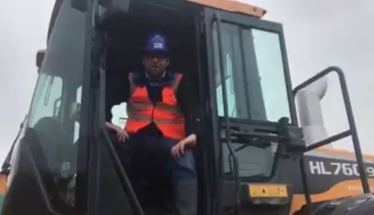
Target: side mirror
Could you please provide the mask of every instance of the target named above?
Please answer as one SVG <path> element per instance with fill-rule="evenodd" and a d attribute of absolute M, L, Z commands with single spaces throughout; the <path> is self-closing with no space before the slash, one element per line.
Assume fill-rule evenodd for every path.
<path fill-rule="evenodd" d="M 47 50 L 43 49 L 41 51 L 40 49 L 37 53 L 36 58 L 36 65 L 38 68 L 39 70 L 41 66 L 44 58 L 45 52 Z"/>

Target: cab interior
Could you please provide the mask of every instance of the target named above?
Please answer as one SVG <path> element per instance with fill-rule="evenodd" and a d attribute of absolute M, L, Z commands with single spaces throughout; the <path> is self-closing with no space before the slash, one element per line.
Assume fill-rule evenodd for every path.
<path fill-rule="evenodd" d="M 141 50 L 149 33 L 161 33 L 165 35 L 171 48 L 171 64 L 168 69 L 176 72 L 181 73 L 191 79 L 190 83 L 198 87 L 197 74 L 198 69 L 197 48 L 197 44 L 196 19 L 193 13 L 163 7 L 156 5 L 136 1 L 130 5 L 129 13 L 123 15 L 119 15 L 108 19 L 105 23 L 106 35 L 106 66 L 107 78 L 117 77 L 122 80 L 127 77 L 128 72 L 142 69 L 141 60 Z"/>
<path fill-rule="evenodd" d="M 169 70 L 183 74 L 184 78 L 188 78 L 190 84 L 199 92 L 199 72 L 202 65 L 199 66 L 200 58 L 200 52 L 205 48 L 200 46 L 200 23 L 198 23 L 199 11 L 183 10 L 178 10 L 162 7 L 155 4 L 143 3 L 137 1 L 130 5 L 129 12 L 124 15 L 120 15 L 109 18 L 104 25 L 105 30 L 106 68 L 106 85 L 121 85 L 123 80 L 127 79 L 129 71 L 138 71 L 143 69 L 141 63 L 141 49 L 144 44 L 149 33 L 158 32 L 164 34 L 168 41 L 171 52 L 170 56 L 171 62 Z M 203 201 L 205 193 L 203 182 L 201 147 L 197 147 L 194 152 L 197 165 L 199 190 L 199 211 L 203 210 Z M 152 182 L 140 179 L 139 183 L 145 182 L 144 188 L 145 196 L 152 192 L 167 193 L 171 191 L 159 190 L 171 188 L 169 186 L 161 188 L 157 191 L 151 190 Z M 110 96 L 116 93 L 115 91 L 116 87 L 107 88 L 106 99 L 108 102 Z M 159 195 L 154 198 L 162 198 L 166 204 L 171 204 L 171 200 L 170 195 L 162 196 Z M 199 93 L 191 96 L 199 97 Z M 165 205 L 161 206 L 165 210 Z"/>

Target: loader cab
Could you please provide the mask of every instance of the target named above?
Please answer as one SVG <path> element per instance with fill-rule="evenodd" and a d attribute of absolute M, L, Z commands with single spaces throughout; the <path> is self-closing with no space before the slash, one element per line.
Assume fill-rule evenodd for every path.
<path fill-rule="evenodd" d="M 235 210 L 239 194 L 245 196 L 240 198 L 249 198 L 245 194 L 245 186 L 249 183 L 279 183 L 280 193 L 275 193 L 274 200 L 283 202 L 273 208 L 273 214 L 278 213 L 280 205 L 286 211 L 290 203 L 290 196 L 287 192 L 287 188 L 292 182 L 288 176 L 294 173 L 298 167 L 299 154 L 290 155 L 286 158 L 281 156 L 288 153 L 288 146 L 279 144 L 286 141 L 279 138 L 282 128 L 291 127 L 296 124 L 295 113 L 282 28 L 280 24 L 261 20 L 252 16 L 224 11 L 187 2 L 172 3 L 165 1 L 154 3 L 147 1 L 131 1 L 127 13 L 107 18 L 101 22 L 108 41 L 106 48 L 106 100 L 117 91 L 110 91 L 113 85 L 121 85 L 121 80 L 125 80 L 129 71 L 140 69 L 140 50 L 149 32 L 159 31 L 166 35 L 171 42 L 171 70 L 182 73 L 188 78 L 196 93 L 190 95 L 199 97 L 201 108 L 204 113 L 205 134 L 199 141 L 194 155 L 198 162 L 200 190 L 199 200 L 201 213 L 207 210 L 208 202 L 216 200 L 222 202 L 217 207 L 228 211 Z M 295 138 L 299 140 L 298 147 L 302 147 L 301 132 L 297 130 Z M 288 165 L 293 165 L 294 169 L 284 169 Z M 230 138 L 227 138 L 226 130 L 230 130 Z M 222 192 L 222 196 L 212 193 L 216 191 Z M 288 118 L 289 122 L 282 120 L 278 121 L 282 118 Z M 117 118 L 126 118 L 125 114 Z"/>
<path fill-rule="evenodd" d="M 21 214 L 32 211 L 47 215 L 50 210 L 57 214 L 107 214 L 109 210 L 116 214 L 143 214 L 143 210 L 123 168 L 104 127 L 106 104 L 127 76 L 128 71 L 140 68 L 140 49 L 147 34 L 153 31 L 159 31 L 165 34 L 172 43 L 171 69 L 184 74 L 197 91 L 190 96 L 198 96 L 203 114 L 204 134 L 199 140 L 195 155 L 198 164 L 199 190 L 199 214 L 227 214 L 241 210 L 255 215 L 266 208 L 267 214 L 287 214 L 290 204 L 291 189 L 293 182 L 291 176 L 298 168 L 300 153 L 289 153 L 292 148 L 303 147 L 300 130 L 295 127 L 296 121 L 283 33 L 281 24 L 262 20 L 252 15 L 242 14 L 246 7 L 237 3 L 227 3 L 224 7 L 211 2 L 207 5 L 199 1 L 158 1 L 120 0 L 93 6 L 91 0 L 82 5 L 76 1 L 63 1 L 49 38 L 48 49 L 44 56 L 25 129 L 14 156 L 13 166 L 19 166 L 10 172 L 8 193 L 5 199 L 4 214 Z M 82 103 L 79 122 L 72 117 L 76 103 Z M 34 193 L 35 197 L 32 205 L 28 196 L 17 194 L 25 192 Z M 270 190 L 271 194 L 262 193 L 263 189 Z"/>

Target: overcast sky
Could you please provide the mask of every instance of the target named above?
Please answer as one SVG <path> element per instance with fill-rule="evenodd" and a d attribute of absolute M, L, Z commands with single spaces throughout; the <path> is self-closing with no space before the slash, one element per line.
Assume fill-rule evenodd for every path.
<path fill-rule="evenodd" d="M 374 25 L 374 13 L 370 12 L 374 5 L 374 0 L 349 1 L 345 0 L 281 0 L 253 0 L 249 3 L 266 8 L 268 12 L 265 19 L 283 23 L 285 34 L 290 68 L 294 86 L 326 67 L 332 65 L 339 65 L 346 73 L 353 107 L 359 132 L 362 147 L 366 153 L 374 153 L 373 141 L 374 115 L 374 71 L 374 28 L 370 27 Z M 4 159 L 17 132 L 20 124 L 28 110 L 37 77 L 35 62 L 35 56 L 38 49 L 45 48 L 47 28 L 54 0 L 40 0 L 36 1 L 24 0 L 2 0 L 0 4 L 0 63 L 1 67 L 0 76 L 0 97 L 1 101 L 0 110 L 0 162 Z M 325 121 L 329 135 L 343 130 L 347 124 L 336 78 L 332 76 L 329 80 L 329 87 L 328 92 L 323 102 Z M 350 143 L 346 141 L 334 146 L 350 149 Z"/>

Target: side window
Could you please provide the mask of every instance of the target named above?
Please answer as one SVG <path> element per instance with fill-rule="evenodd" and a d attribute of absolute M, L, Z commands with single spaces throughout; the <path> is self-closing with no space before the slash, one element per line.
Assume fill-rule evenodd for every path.
<path fill-rule="evenodd" d="M 236 25 L 226 23 L 222 23 L 221 28 L 222 49 L 223 55 L 225 80 L 226 86 L 228 110 L 229 117 L 234 118 L 257 120 L 274 122 L 278 121 L 281 117 L 290 117 L 290 113 L 287 88 L 286 86 L 282 55 L 280 45 L 280 39 L 278 34 L 270 32 L 254 29 L 242 28 Z M 222 117 L 224 115 L 222 91 L 222 82 L 220 74 L 220 65 L 218 49 L 218 40 L 216 27 L 216 23 L 213 27 L 213 43 L 215 63 L 216 91 L 218 115 Z"/>
<path fill-rule="evenodd" d="M 46 74 L 42 68 L 38 81 L 34 95 L 27 125 L 28 130 L 32 131 L 35 135 L 29 136 L 28 140 L 31 147 L 34 158 L 38 161 L 38 168 L 42 171 L 50 171 L 56 186 L 62 181 L 70 181 L 73 183 L 76 174 L 77 148 L 73 145 L 79 139 L 79 110 L 77 101 L 79 101 L 81 96 L 81 90 L 77 90 L 77 85 L 79 85 L 74 77 L 66 77 L 66 79 L 62 79 L 58 76 L 50 75 Z M 66 183 L 67 187 L 59 187 L 61 196 L 66 200 L 66 204 L 73 206 L 75 193 L 68 190 L 70 185 Z"/>
<path fill-rule="evenodd" d="M 277 121 L 282 117 L 290 117 L 290 113 L 287 90 L 282 56 L 280 44 L 279 34 L 255 29 L 243 29 L 242 32 L 243 44 L 246 64 L 253 62 L 253 65 L 257 65 L 257 68 L 251 68 L 251 64 L 246 67 L 252 69 L 253 73 L 247 71 L 250 92 L 248 92 L 250 100 L 251 108 L 250 107 L 252 119 L 258 120 Z M 255 62 L 254 62 L 249 59 L 255 59 Z"/>
<path fill-rule="evenodd" d="M 54 210 L 60 213 L 61 208 L 65 208 L 75 206 L 75 178 L 79 175 L 84 175 L 87 161 L 81 165 L 81 171 L 77 173 L 78 149 L 76 142 L 79 138 L 79 104 L 81 99 L 83 76 L 86 59 L 85 49 L 86 29 L 86 14 L 71 7 L 70 1 L 63 1 L 53 29 L 49 38 L 48 49 L 45 54 L 32 100 L 31 108 L 28 115 L 28 120 L 26 125 L 25 140 L 30 145 L 30 149 L 38 171 L 43 174 L 42 180 L 49 199 Z M 54 201 L 57 199 L 61 200 L 64 202 Z"/>
<path fill-rule="evenodd" d="M 214 40 L 215 60 L 216 86 L 217 107 L 219 116 L 224 116 L 223 100 L 222 93 L 223 93 L 222 86 L 222 81 L 225 81 L 227 90 L 228 108 L 229 116 L 236 118 L 248 118 L 247 110 L 248 108 L 246 103 L 242 101 L 242 97 L 244 97 L 243 83 L 243 66 L 240 52 L 239 43 L 239 29 L 237 26 L 226 24 L 222 24 L 222 47 L 224 64 L 224 68 L 225 80 L 221 80 L 220 71 L 219 57 L 218 52 L 218 40 L 216 28 L 216 24 L 213 33 Z"/>
<path fill-rule="evenodd" d="M 218 116 L 223 118 L 224 114 L 223 104 L 224 106 L 222 84 L 225 80 L 227 96 L 228 116 L 232 119 L 256 120 L 271 122 L 276 122 L 282 117 L 290 117 L 290 113 L 287 88 L 285 78 L 285 72 L 283 66 L 283 57 L 280 46 L 280 39 L 278 34 L 274 33 L 222 22 L 221 25 L 221 35 L 222 55 L 224 75 L 224 80 L 221 80 L 220 69 L 219 42 L 217 32 L 217 22 L 213 26 L 213 36 L 214 72 L 216 83 L 216 93 Z M 237 141 L 233 142 L 233 146 L 237 153 L 237 157 L 240 164 L 239 173 L 240 177 L 251 178 L 266 178 L 270 177 L 275 163 L 274 155 L 277 150 L 278 144 L 265 143 L 260 147 L 250 146 L 244 142 Z M 232 176 L 233 172 L 233 165 L 227 145 L 223 143 L 224 172 L 226 176 Z"/>
<path fill-rule="evenodd" d="M 42 74 L 39 78 L 35 89 L 34 98 L 37 101 L 32 103 L 31 112 L 29 118 L 29 124 L 33 126 L 38 120 L 44 116 L 50 116 L 58 118 L 58 113 L 60 109 L 61 102 L 62 88 L 62 78 L 58 77 Z"/>

